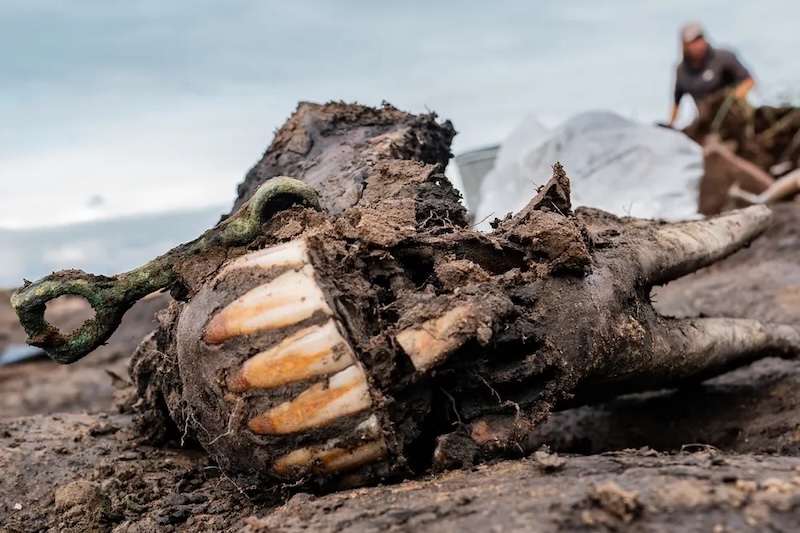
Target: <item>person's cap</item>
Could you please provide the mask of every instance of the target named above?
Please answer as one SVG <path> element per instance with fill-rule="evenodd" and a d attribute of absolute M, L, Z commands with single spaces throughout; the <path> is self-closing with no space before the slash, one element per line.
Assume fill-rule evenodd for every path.
<path fill-rule="evenodd" d="M 681 27 L 681 37 L 683 42 L 686 43 L 693 41 L 703 36 L 704 34 L 704 29 L 699 23 L 695 22 L 690 22 Z"/>

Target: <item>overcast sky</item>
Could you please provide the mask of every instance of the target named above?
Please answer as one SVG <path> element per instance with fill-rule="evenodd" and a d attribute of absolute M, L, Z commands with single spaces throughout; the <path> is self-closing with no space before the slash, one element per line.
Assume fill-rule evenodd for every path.
<path fill-rule="evenodd" d="M 678 46 L 676 29 L 684 20 L 698 18 L 706 24 L 713 42 L 735 47 L 763 87 L 757 96 L 772 96 L 800 83 L 796 53 L 800 46 L 800 2 L 789 0 L 762 2 L 726 0 L 573 0 L 558 2 L 495 0 L 373 2 L 348 0 L 0 0 L 0 227 L 26 227 L 185 207 L 232 204 L 236 184 L 260 157 L 275 132 L 301 101 L 345 100 L 378 106 L 383 99 L 413 113 L 429 109 L 453 121 L 459 133 L 453 146 L 456 153 L 499 141 L 529 112 L 551 126 L 585 109 L 609 109 L 644 122 L 666 119 Z"/>

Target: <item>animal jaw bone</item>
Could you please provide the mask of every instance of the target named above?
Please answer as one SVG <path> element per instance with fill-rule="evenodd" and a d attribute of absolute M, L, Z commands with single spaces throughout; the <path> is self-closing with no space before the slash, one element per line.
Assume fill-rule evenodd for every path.
<path fill-rule="evenodd" d="M 410 443 L 434 440 L 433 454 L 423 463 L 443 469 L 514 452 L 536 423 L 574 394 L 570 404 L 595 401 L 627 392 L 667 386 L 714 375 L 766 355 L 795 355 L 800 347 L 800 334 L 796 327 L 722 318 L 676 320 L 658 316 L 647 298 L 651 287 L 710 265 L 742 248 L 766 229 L 771 217 L 767 207 L 750 208 L 702 221 L 668 224 L 622 219 L 587 208 L 571 214 L 564 173 L 558 166 L 553 181 L 523 212 L 498 224 L 493 236 L 504 255 L 516 253 L 531 230 L 542 241 L 566 234 L 577 240 L 561 249 L 592 260 L 583 266 L 561 254 L 543 269 L 531 258 L 500 275 L 480 274 L 480 266 L 466 269 L 474 279 L 450 284 L 436 296 L 425 296 L 413 289 L 396 288 L 397 319 L 368 344 L 352 334 L 367 307 L 350 305 L 362 297 L 330 270 L 341 258 L 327 257 L 336 233 L 322 239 L 301 238 L 249 253 L 221 266 L 218 274 L 182 309 L 175 346 L 181 366 L 185 403 L 210 395 L 246 406 L 231 437 L 217 438 L 223 427 L 198 438 L 215 457 L 229 456 L 232 471 L 260 463 L 263 476 L 284 479 L 361 472 L 368 480 L 403 470 L 406 458 L 420 454 Z M 410 438 L 403 410 L 415 386 L 447 392 L 429 396 L 424 417 L 461 417 L 455 432 L 444 423 Z M 249 329 L 240 326 L 278 303 L 289 310 L 302 303 L 303 313 L 276 314 L 274 326 L 260 322 Z M 232 335 L 207 335 L 237 305 L 238 325 L 220 329 Z M 298 280 L 300 290 L 266 290 L 288 279 Z M 437 270 L 452 273 L 472 258 L 463 252 L 455 267 Z M 529 348 L 519 345 L 526 340 L 512 331 L 527 332 Z M 219 420 L 230 420 L 223 403 Z M 372 420 L 371 431 L 364 431 L 363 420 Z M 191 419 L 202 420 L 202 412 L 193 412 Z M 365 271 L 349 273 L 360 281 Z M 485 239 L 471 233 L 465 239 Z M 208 377 L 226 375 L 220 382 Z"/>
<path fill-rule="evenodd" d="M 702 221 L 672 225 L 618 218 L 592 209 L 571 210 L 568 178 L 558 164 L 552 179 L 523 211 L 497 222 L 489 235 L 471 231 L 456 193 L 432 163 L 447 159 L 447 132 L 437 130 L 430 119 L 408 121 L 408 133 L 394 138 L 391 151 L 380 142 L 363 142 L 393 129 L 369 110 L 339 109 L 332 128 L 312 113 L 292 121 L 291 135 L 308 133 L 301 143 L 286 143 L 285 132 L 267 159 L 271 166 L 252 175 L 269 176 L 284 159 L 314 184 L 327 213 L 294 207 L 265 218 L 255 241 L 194 254 L 178 283 L 180 300 L 160 317 L 159 332 L 134 356 L 133 377 L 152 409 L 164 404 L 176 425 L 197 439 L 228 474 L 259 477 L 262 481 L 305 480 L 323 483 L 345 472 L 354 479 L 373 481 L 417 473 L 434 464 L 449 467 L 517 452 L 520 440 L 555 408 L 701 379 L 767 355 L 795 356 L 800 346 L 796 328 L 728 319 L 675 320 L 658 315 L 649 302 L 650 287 L 706 266 L 744 246 L 766 228 L 770 212 L 761 206 Z M 307 337 L 332 322 L 339 337 Z M 302 156 L 281 147 L 315 146 Z M 254 429 L 251 422 L 267 414 L 267 423 Z M 291 313 L 261 313 L 279 308 L 297 310 Z M 284 290 L 288 279 L 300 290 Z"/>

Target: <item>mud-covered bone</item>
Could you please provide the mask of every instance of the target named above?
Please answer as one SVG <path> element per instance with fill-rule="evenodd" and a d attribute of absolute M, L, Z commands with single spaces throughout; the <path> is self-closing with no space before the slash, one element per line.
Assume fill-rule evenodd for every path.
<path fill-rule="evenodd" d="M 591 209 L 571 210 L 567 172 L 556 164 L 552 181 L 518 214 L 496 223 L 494 232 L 484 235 L 459 225 L 432 225 L 435 215 L 420 219 L 412 207 L 429 184 L 443 178 L 422 166 L 399 163 L 395 175 L 382 168 L 364 190 L 393 183 L 385 200 L 372 190 L 371 200 L 312 226 L 299 227 L 292 239 L 225 263 L 216 278 L 205 283 L 192 300 L 164 318 L 162 341 L 137 353 L 135 371 L 144 393 L 166 399 L 172 420 L 199 441 L 227 471 L 268 481 L 337 480 L 353 483 L 414 474 L 429 468 L 449 468 L 516 453 L 532 428 L 559 407 L 600 400 L 628 392 L 679 385 L 712 376 L 768 355 L 795 356 L 800 348 L 800 332 L 796 327 L 722 318 L 675 320 L 657 315 L 649 300 L 650 288 L 725 258 L 757 237 L 771 220 L 769 208 L 754 207 L 711 219 L 675 224 L 619 218 Z M 154 386 L 151 380 L 154 362 L 173 380 Z M 400 222 L 389 227 L 366 223 L 382 214 Z M 307 218 L 298 210 L 282 213 L 284 225 Z M 393 186 L 398 178 L 407 180 L 405 188 Z"/>
<path fill-rule="evenodd" d="M 229 475 L 271 482 L 360 483 L 421 473 L 432 467 L 447 468 L 517 453 L 529 430 L 558 408 L 651 388 L 669 387 L 705 378 L 769 355 L 795 356 L 800 340 L 797 327 L 723 318 L 676 320 L 658 315 L 648 300 L 651 287 L 704 267 L 745 246 L 765 229 L 771 212 L 766 207 L 749 208 L 709 220 L 674 224 L 619 218 L 593 209 L 572 210 L 567 172 L 555 164 L 553 178 L 521 213 L 497 221 L 491 234 L 471 231 L 459 197 L 437 164 L 449 153 L 446 130 L 429 118 L 413 117 L 393 109 L 301 105 L 241 190 L 254 191 L 274 173 L 291 174 L 318 189 L 325 212 L 299 207 L 279 211 L 261 226 L 261 236 L 230 254 L 203 254 L 179 264 L 190 295 L 161 314 L 159 329 L 139 348 L 131 367 L 141 395 L 140 426 L 152 430 L 153 417 L 162 407 L 183 440 L 196 439 Z"/>

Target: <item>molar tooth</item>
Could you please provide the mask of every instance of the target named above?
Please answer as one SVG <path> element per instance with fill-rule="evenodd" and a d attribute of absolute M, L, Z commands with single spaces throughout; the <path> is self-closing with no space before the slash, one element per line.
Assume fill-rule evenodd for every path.
<path fill-rule="evenodd" d="M 326 384 L 320 383 L 311 386 L 294 399 L 283 403 L 262 414 L 253 417 L 248 424 L 249 428 L 256 433 L 274 435 L 292 433 L 309 429 L 323 427 L 342 417 L 368 409 L 372 404 L 364 371 L 357 365 L 353 365 L 332 376 Z"/>
<path fill-rule="evenodd" d="M 330 473 L 346 471 L 381 459 L 386 455 L 387 449 L 384 439 L 379 439 L 351 448 L 338 447 L 339 439 L 334 439 L 321 446 L 297 449 L 277 459 L 272 466 L 279 475 L 289 476 L 297 469 L 302 470 L 309 468 L 316 472 Z"/>
<path fill-rule="evenodd" d="M 325 299 L 324 295 L 314 278 L 314 268 L 306 264 L 300 271 L 288 271 L 269 282 L 253 289 L 229 304 L 211 319 L 205 330 L 205 342 L 212 344 L 219 344 L 233 337 L 294 325 L 311 317 L 314 313 L 319 311 L 329 315 L 333 314 Z"/>
<path fill-rule="evenodd" d="M 257 251 L 249 253 L 234 260 L 223 268 L 215 278 L 219 279 L 232 270 L 247 268 L 259 268 L 268 271 L 274 268 L 285 267 L 298 267 L 310 263 L 307 251 L 307 245 L 305 240 L 299 239 L 273 246 Z"/>
<path fill-rule="evenodd" d="M 249 358 L 229 382 L 229 389 L 236 393 L 255 388 L 271 388 L 340 371 L 355 363 L 355 359 L 351 349 L 339 332 L 335 322 L 331 319 L 323 326 L 316 325 L 305 328 L 286 338 L 276 345 Z"/>
<path fill-rule="evenodd" d="M 439 317 L 428 320 L 417 326 L 407 328 L 396 334 L 396 339 L 402 348 L 409 357 L 417 370 L 422 371 L 428 370 L 463 344 L 473 332 L 465 329 L 465 322 L 473 318 L 472 306 L 457 306 Z"/>

